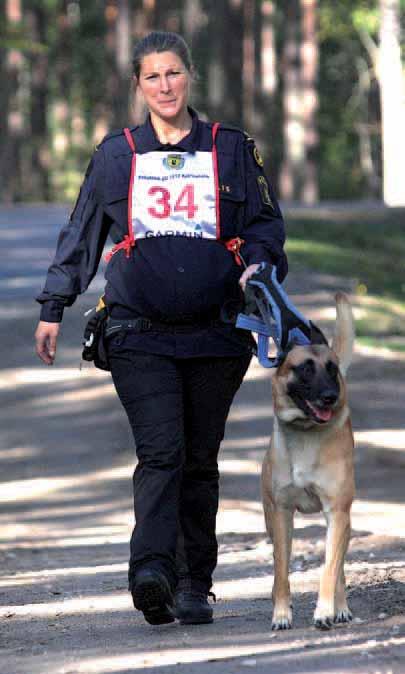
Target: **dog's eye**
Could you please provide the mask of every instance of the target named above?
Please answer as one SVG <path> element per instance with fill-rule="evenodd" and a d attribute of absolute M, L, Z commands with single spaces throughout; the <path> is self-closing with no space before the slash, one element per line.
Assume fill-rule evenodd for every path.
<path fill-rule="evenodd" d="M 331 377 L 335 379 L 337 377 L 338 373 L 338 366 L 332 361 L 328 361 L 326 364 L 326 370 Z"/>
<path fill-rule="evenodd" d="M 314 376 L 315 372 L 315 364 L 312 359 L 308 359 L 302 363 L 295 368 L 295 371 L 299 378 L 305 381 L 310 379 Z"/>

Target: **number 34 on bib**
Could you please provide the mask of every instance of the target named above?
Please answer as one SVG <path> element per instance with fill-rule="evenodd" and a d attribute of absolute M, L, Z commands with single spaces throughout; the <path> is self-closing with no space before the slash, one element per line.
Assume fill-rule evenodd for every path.
<path fill-rule="evenodd" d="M 157 186 L 150 187 L 147 193 L 151 200 L 152 204 L 148 206 L 148 212 L 151 217 L 161 219 L 167 218 L 176 213 L 184 213 L 189 220 L 194 218 L 198 210 L 198 206 L 195 201 L 195 192 L 193 184 L 186 184 L 182 189 L 178 197 L 165 187 Z"/>

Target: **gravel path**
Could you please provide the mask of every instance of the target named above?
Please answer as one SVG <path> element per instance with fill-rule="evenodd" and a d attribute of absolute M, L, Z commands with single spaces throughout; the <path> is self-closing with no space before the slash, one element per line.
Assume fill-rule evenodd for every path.
<path fill-rule="evenodd" d="M 232 408 L 221 452 L 221 498 L 218 528 L 220 551 L 214 589 L 217 596 L 214 625 L 181 627 L 178 623 L 154 628 L 144 622 L 141 614 L 133 610 L 126 586 L 128 542 L 133 520 L 131 480 L 135 456 L 129 428 L 108 375 L 89 367 L 78 370 L 84 310 L 93 305 L 103 282 L 99 275 L 88 293 L 69 311 L 62 332 L 56 366 L 42 366 L 33 353 L 32 338 L 39 312 L 31 298 L 40 288 L 66 208 L 9 208 L 0 211 L 0 235 L 7 250 L 0 278 L 4 299 L 0 308 L 0 327 L 3 343 L 0 379 L 1 410 L 0 572 L 0 674 L 122 674 L 144 670 L 151 674 L 237 674 L 248 671 L 284 674 L 317 672 L 395 674 L 405 671 L 405 521 L 403 400 L 405 396 L 405 361 L 358 349 L 349 376 L 349 390 L 356 437 L 357 496 L 353 509 L 353 533 L 346 566 L 350 605 L 355 616 L 354 623 L 325 632 L 316 631 L 311 625 L 324 546 L 325 525 L 319 516 L 297 516 L 291 575 L 294 604 L 294 629 L 285 633 L 271 633 L 272 548 L 266 538 L 259 494 L 259 469 L 272 427 L 269 373 L 253 364 Z M 342 286 L 341 280 L 315 274 L 289 275 L 288 288 L 297 304 L 330 334 L 334 291 Z"/>

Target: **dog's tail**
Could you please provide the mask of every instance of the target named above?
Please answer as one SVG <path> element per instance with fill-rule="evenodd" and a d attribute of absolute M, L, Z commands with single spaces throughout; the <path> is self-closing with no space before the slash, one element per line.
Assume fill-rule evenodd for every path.
<path fill-rule="evenodd" d="M 351 305 L 346 294 L 342 292 L 338 292 L 335 297 L 336 303 L 336 317 L 335 330 L 332 342 L 332 347 L 339 359 L 340 369 L 343 375 L 345 375 L 351 363 L 355 337 L 354 320 Z"/>

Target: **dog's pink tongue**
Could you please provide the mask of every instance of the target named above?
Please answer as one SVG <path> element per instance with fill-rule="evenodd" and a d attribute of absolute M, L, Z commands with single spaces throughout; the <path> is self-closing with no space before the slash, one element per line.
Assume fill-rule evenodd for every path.
<path fill-rule="evenodd" d="M 313 405 L 308 401 L 306 401 L 308 405 L 314 413 L 317 418 L 323 421 L 329 421 L 332 415 L 332 411 L 329 407 L 329 409 L 321 409 Z"/>
<path fill-rule="evenodd" d="M 316 415 L 321 419 L 324 421 L 328 421 L 331 418 L 332 414 L 332 410 L 330 409 L 324 409 L 322 410 L 317 408 L 316 411 Z"/>

